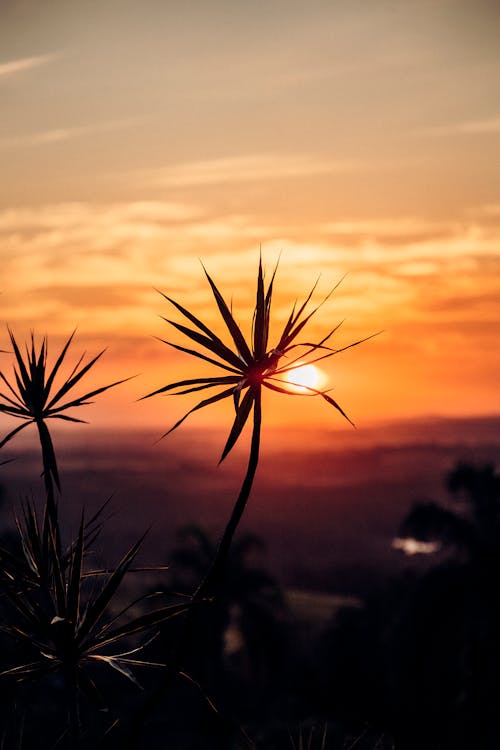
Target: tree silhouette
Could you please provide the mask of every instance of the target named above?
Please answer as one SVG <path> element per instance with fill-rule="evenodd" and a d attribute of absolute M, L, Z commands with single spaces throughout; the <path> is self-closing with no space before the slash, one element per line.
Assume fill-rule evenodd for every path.
<path fill-rule="evenodd" d="M 500 746 L 500 505 L 500 478 L 493 465 L 458 463 L 445 479 L 451 500 L 441 503 L 429 500 L 415 504 L 403 520 L 397 536 L 439 544 L 440 552 L 428 555 L 429 564 L 425 571 L 408 570 L 368 594 L 363 608 L 344 610 L 326 633 L 323 645 L 323 679 L 325 698 L 336 715 L 345 721 L 358 725 L 365 721 L 392 737 L 398 750 L 497 750 Z"/>
<path fill-rule="evenodd" d="M 401 536 L 411 536 L 419 541 L 435 541 L 446 547 L 450 547 L 459 558 L 474 566 L 487 567 L 491 574 L 490 566 L 498 568 L 500 561 L 500 475 L 496 474 L 494 466 L 489 464 L 479 467 L 466 463 L 459 463 L 447 477 L 447 487 L 455 504 L 453 508 L 446 507 L 433 501 L 420 502 L 415 505 L 403 522 L 401 529 Z"/>
<path fill-rule="evenodd" d="M 192 660 L 201 678 L 213 678 L 214 672 L 221 674 L 231 655 L 239 652 L 244 658 L 247 668 L 253 670 L 252 678 L 265 679 L 266 662 L 279 643 L 278 621 L 284 612 L 284 604 L 279 586 L 267 572 L 251 562 L 252 555 L 265 547 L 262 541 L 256 534 L 244 533 L 233 543 L 226 572 L 217 596 L 204 607 L 196 643 L 196 657 Z M 181 528 L 178 533 L 179 544 L 171 555 L 172 587 L 178 590 L 191 593 L 211 565 L 218 546 L 217 541 L 198 525 L 193 524 Z"/>
<path fill-rule="evenodd" d="M 472 747 L 487 750 L 500 747 L 500 723 L 498 711 L 500 700 L 500 477 L 493 464 L 479 466 L 461 462 L 447 476 L 447 486 L 452 503 L 445 505 L 430 501 L 417 503 L 403 521 L 399 534 L 410 536 L 420 541 L 436 541 L 450 553 L 443 561 L 422 577 L 412 595 L 397 636 L 397 646 L 400 652 L 399 677 L 400 692 L 413 707 L 413 720 L 439 740 L 439 747 L 457 749 Z"/>

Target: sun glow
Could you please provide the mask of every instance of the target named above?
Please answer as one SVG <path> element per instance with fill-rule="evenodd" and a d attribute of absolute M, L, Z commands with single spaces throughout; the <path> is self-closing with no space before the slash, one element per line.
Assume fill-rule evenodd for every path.
<path fill-rule="evenodd" d="M 292 387 L 294 391 L 302 393 L 307 393 L 309 388 L 316 389 L 321 388 L 326 379 L 324 372 L 314 365 L 297 363 L 297 368 L 286 373 L 287 384 Z"/>

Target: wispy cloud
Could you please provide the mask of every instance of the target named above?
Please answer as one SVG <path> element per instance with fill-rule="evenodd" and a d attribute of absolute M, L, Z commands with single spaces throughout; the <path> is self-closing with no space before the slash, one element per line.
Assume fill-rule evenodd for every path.
<path fill-rule="evenodd" d="M 489 118 L 477 120 L 470 120 L 442 125 L 425 128 L 418 131 L 418 135 L 435 136 L 460 135 L 475 135 L 500 133 L 500 114 Z"/>
<path fill-rule="evenodd" d="M 497 219 L 500 215 L 500 203 L 492 203 L 479 206 L 475 206 L 469 210 L 469 214 L 476 217 Z"/>
<path fill-rule="evenodd" d="M 35 147 L 60 143 L 77 138 L 99 133 L 112 132 L 133 127 L 144 120 L 140 118 L 127 118 L 129 119 L 113 120 L 86 126 L 59 128 L 36 132 L 4 137 L 0 139 L 0 149 L 6 149 L 26 147 Z"/>
<path fill-rule="evenodd" d="M 57 55 L 55 54 L 48 54 L 44 55 L 22 58 L 0 63 L 0 76 L 9 76 L 24 71 L 30 70 L 44 65 L 50 63 L 56 59 Z"/>
<path fill-rule="evenodd" d="M 456 225 L 438 221 L 425 220 L 417 217 L 400 217 L 395 218 L 352 219 L 340 220 L 323 224 L 321 229 L 327 234 L 346 237 L 352 236 L 356 237 L 389 238 L 405 238 L 430 235 L 434 236 L 441 235 L 443 231 L 449 234 L 457 230 Z"/>
<path fill-rule="evenodd" d="M 136 201 L 127 203 L 112 203 L 100 206 L 81 202 L 70 202 L 44 205 L 37 207 L 13 208 L 0 212 L 0 233 L 20 232 L 24 240 L 33 233 L 38 234 L 39 230 L 51 232 L 57 226 L 63 231 L 70 231 L 76 227 L 89 227 L 98 233 L 104 228 L 119 225 L 133 225 L 137 227 L 146 225 L 160 226 L 167 223 L 191 220 L 196 216 L 200 216 L 200 209 L 194 206 L 176 202 L 156 201 Z"/>
<path fill-rule="evenodd" d="M 148 184 L 177 187 L 188 187 L 235 182 L 268 180 L 324 174 L 335 172 L 348 172 L 366 169 L 366 163 L 352 160 L 330 161 L 307 155 L 299 155 L 261 154 L 257 153 L 238 157 L 232 157 L 178 164 L 144 172 L 143 177 Z"/>

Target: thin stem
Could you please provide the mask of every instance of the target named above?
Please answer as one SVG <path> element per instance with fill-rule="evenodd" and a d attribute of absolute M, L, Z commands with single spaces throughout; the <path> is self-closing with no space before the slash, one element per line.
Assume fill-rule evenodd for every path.
<path fill-rule="evenodd" d="M 241 488 L 217 550 L 215 557 L 207 574 L 193 596 L 192 602 L 193 606 L 187 612 L 181 637 L 173 649 L 171 659 L 164 678 L 146 701 L 144 705 L 134 717 L 128 737 L 128 748 L 137 748 L 142 729 L 148 715 L 168 691 L 181 668 L 187 650 L 194 635 L 196 619 L 199 605 L 203 599 L 217 594 L 217 590 L 223 580 L 233 538 L 243 514 L 249 498 L 258 464 L 259 456 L 262 415 L 261 398 L 261 386 L 257 385 L 255 391 L 253 428 L 249 458 L 247 469 Z"/>
<path fill-rule="evenodd" d="M 80 711 L 77 680 L 76 669 L 73 664 L 67 668 L 65 676 L 67 695 L 68 725 L 70 746 L 75 750 L 80 747 L 81 726 L 80 719 Z"/>
<path fill-rule="evenodd" d="M 36 424 L 38 429 L 42 454 L 43 472 L 44 482 L 46 491 L 47 505 L 47 511 L 53 520 L 57 515 L 53 477 L 54 451 L 52 442 L 49 431 L 43 420 L 36 420 Z"/>
<path fill-rule="evenodd" d="M 47 427 L 42 420 L 36 420 L 36 423 L 38 430 L 42 455 L 43 475 L 47 498 L 47 504 L 51 507 L 55 504 L 53 480 L 52 479 L 51 469 L 50 450 L 48 442 L 50 438 Z"/>
<path fill-rule="evenodd" d="M 208 573 L 194 594 L 194 602 L 208 595 L 213 595 L 224 574 L 228 559 L 233 538 L 243 514 L 252 488 L 259 459 L 260 441 L 262 416 L 261 397 L 261 385 L 255 388 L 253 429 L 248 466 L 239 494 L 221 540 L 215 557 Z"/>
<path fill-rule="evenodd" d="M 46 492 L 46 499 L 43 526 L 43 536 L 46 553 L 50 545 L 49 539 L 51 534 L 53 534 L 56 542 L 56 550 L 60 551 L 60 539 L 57 504 L 55 498 L 55 491 L 53 477 L 55 467 L 55 476 L 57 476 L 57 468 L 54 450 L 49 430 L 43 420 L 36 420 L 36 424 L 38 429 L 42 454 L 43 472 L 44 481 Z"/>

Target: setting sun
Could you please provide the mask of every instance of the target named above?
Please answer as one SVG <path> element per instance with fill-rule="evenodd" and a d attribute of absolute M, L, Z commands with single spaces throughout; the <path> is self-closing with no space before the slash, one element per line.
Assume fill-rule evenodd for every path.
<path fill-rule="evenodd" d="M 326 374 L 313 364 L 308 364 L 301 366 L 299 362 L 296 369 L 292 370 L 286 374 L 288 384 L 292 386 L 295 391 L 306 393 L 308 388 L 316 389 L 320 388 L 324 383 L 326 379 Z"/>

